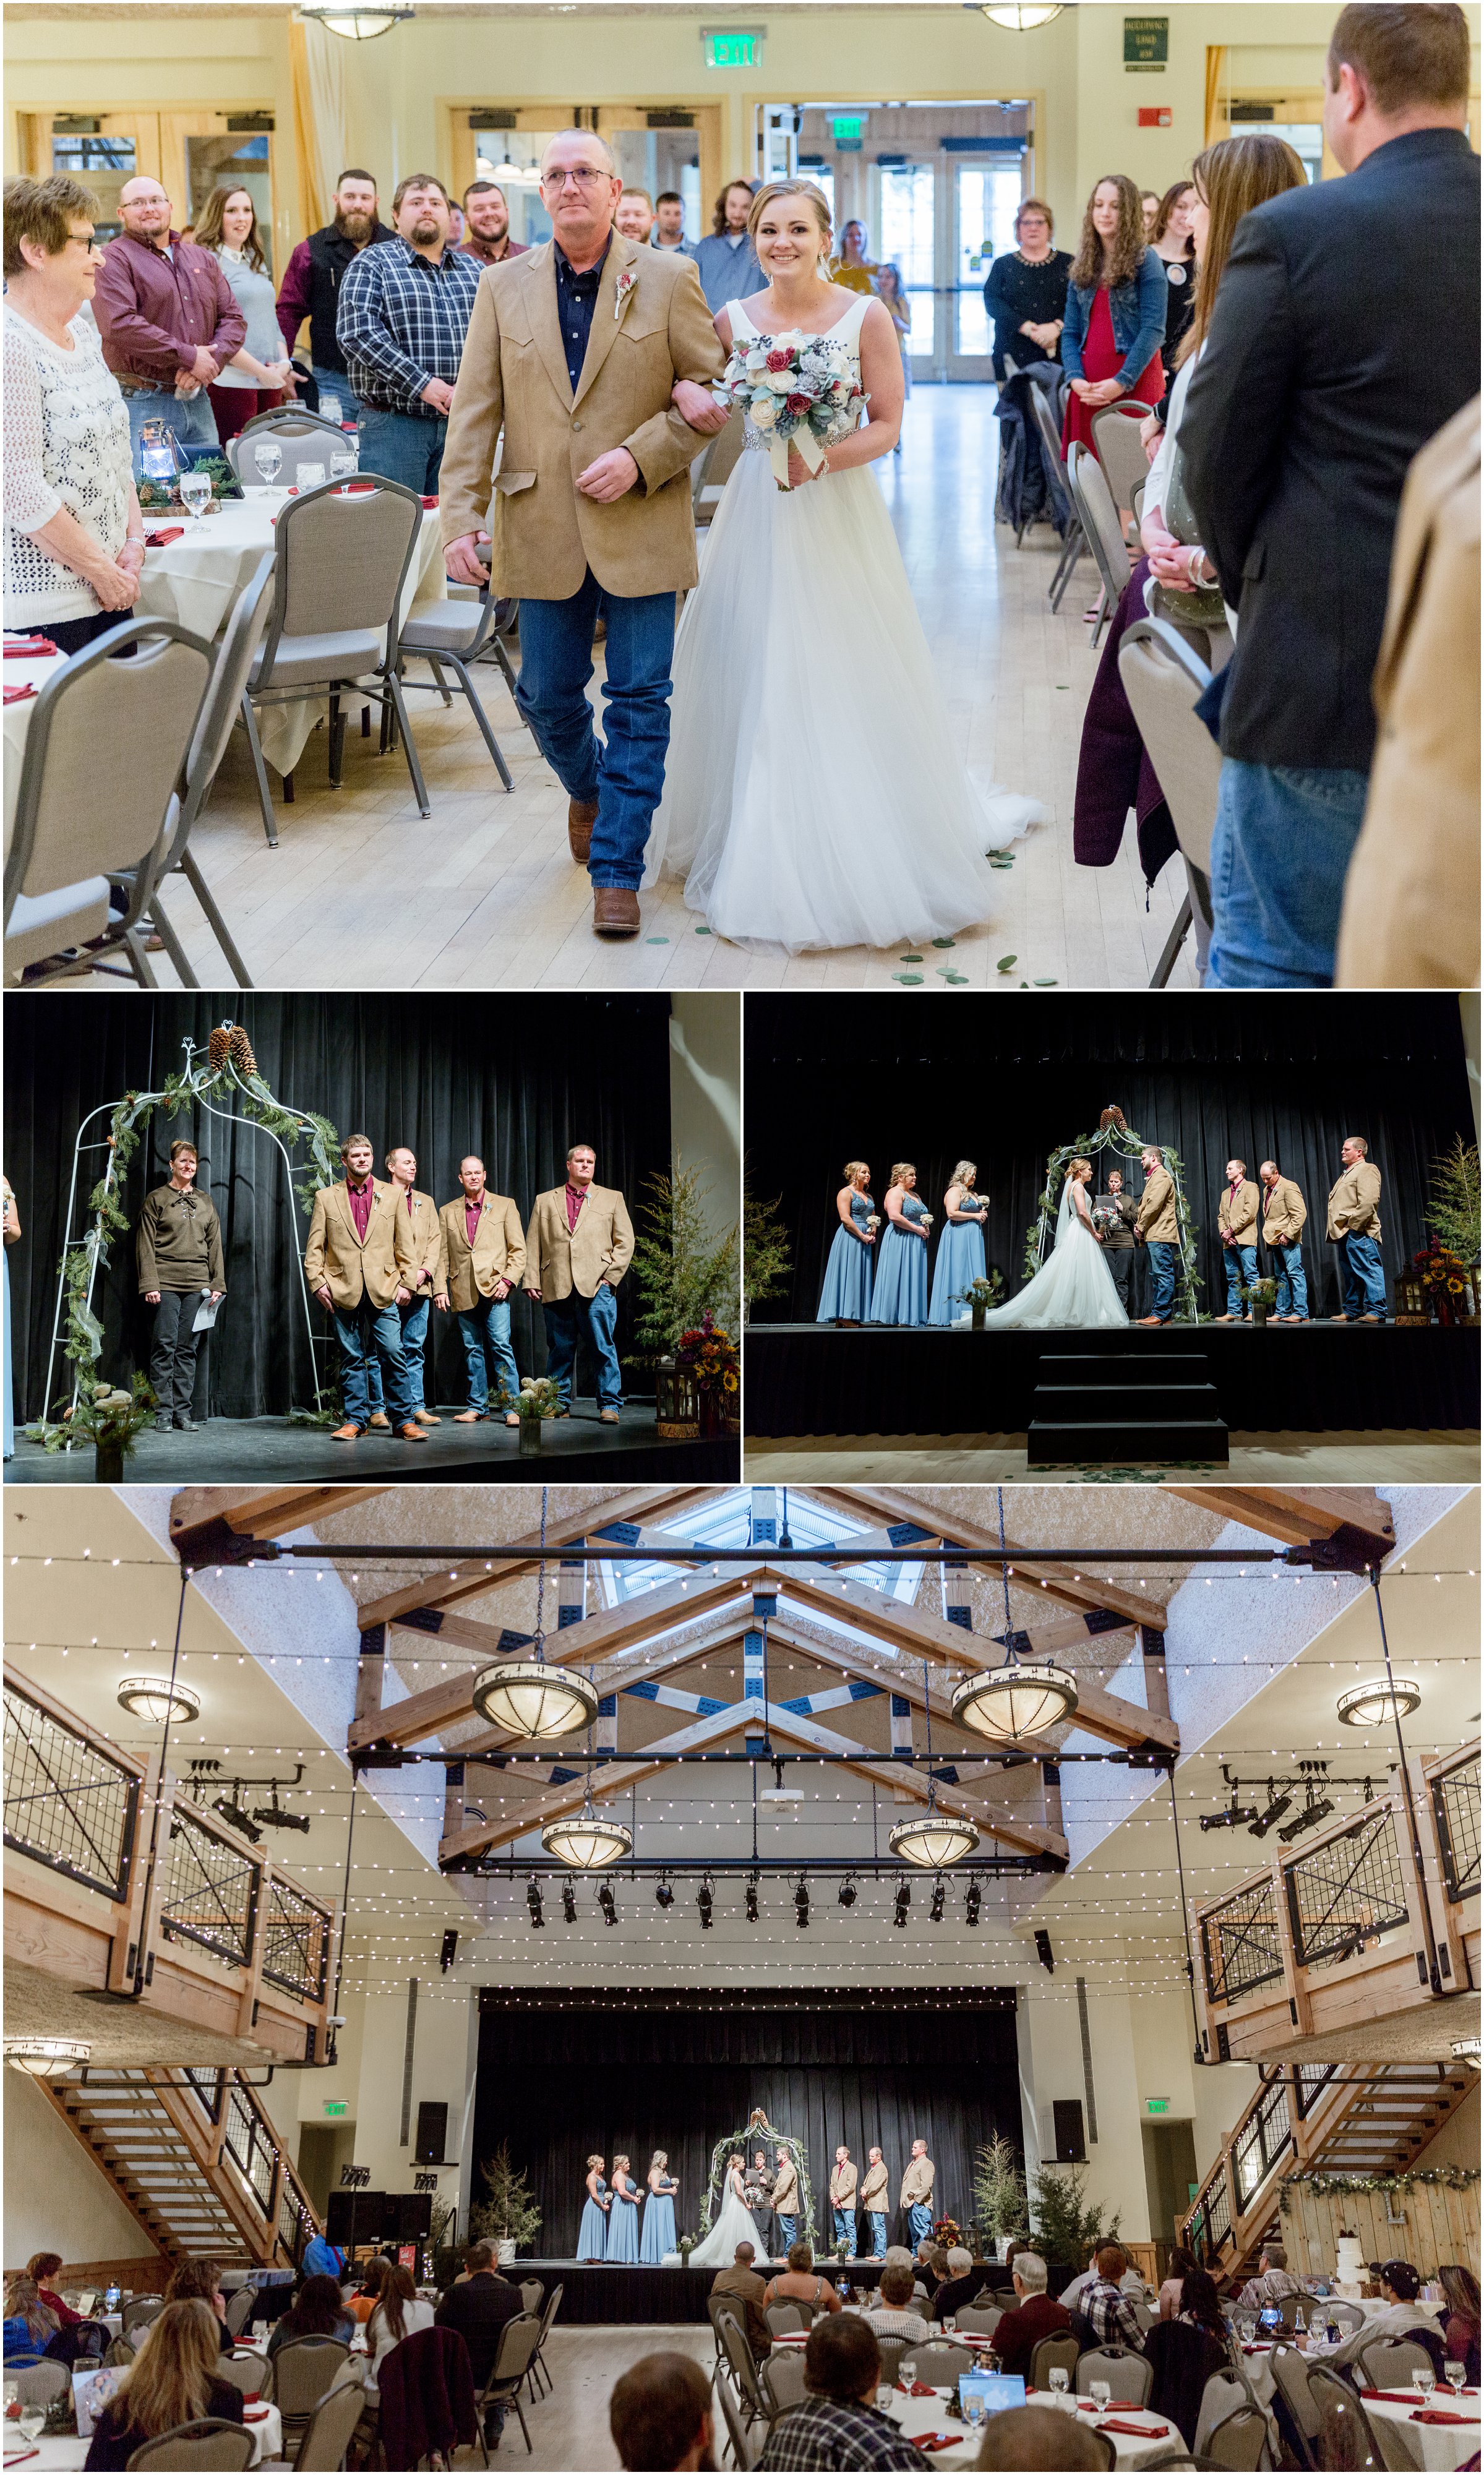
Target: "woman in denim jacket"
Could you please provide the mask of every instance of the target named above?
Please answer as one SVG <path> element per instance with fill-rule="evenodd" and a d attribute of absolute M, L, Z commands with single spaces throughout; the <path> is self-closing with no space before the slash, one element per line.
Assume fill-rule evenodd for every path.
<path fill-rule="evenodd" d="M 1100 407 L 1124 396 L 1156 405 L 1163 393 L 1164 376 L 1159 351 L 1164 331 L 1168 289 L 1163 261 L 1146 246 L 1140 191 L 1127 176 L 1113 175 L 1098 181 L 1088 202 L 1080 248 L 1071 269 L 1059 352 L 1071 382 L 1063 429 L 1063 454 L 1072 440 L 1092 447 L 1091 419 Z"/>

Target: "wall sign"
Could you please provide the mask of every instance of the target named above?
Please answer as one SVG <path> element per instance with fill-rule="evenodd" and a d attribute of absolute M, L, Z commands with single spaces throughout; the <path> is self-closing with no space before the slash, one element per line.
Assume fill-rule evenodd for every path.
<path fill-rule="evenodd" d="M 705 65 L 714 69 L 746 69 L 762 66 L 764 31 L 761 27 L 701 29 Z"/>
<path fill-rule="evenodd" d="M 1126 15 L 1124 19 L 1124 41 L 1123 58 L 1126 70 L 1160 70 L 1168 64 L 1169 20 L 1167 15 Z"/>
<path fill-rule="evenodd" d="M 348 2101 L 341 2099 L 327 2099 L 323 2101 L 323 2113 L 328 2117 L 345 2117 L 348 2113 Z"/>
<path fill-rule="evenodd" d="M 1146 2111 L 1153 2116 L 1161 2116 L 1170 2113 L 1171 2100 L 1167 2097 L 1146 2097 Z"/>
<path fill-rule="evenodd" d="M 860 116 L 834 117 L 832 125 L 836 151 L 861 151 L 864 140 L 864 118 Z"/>

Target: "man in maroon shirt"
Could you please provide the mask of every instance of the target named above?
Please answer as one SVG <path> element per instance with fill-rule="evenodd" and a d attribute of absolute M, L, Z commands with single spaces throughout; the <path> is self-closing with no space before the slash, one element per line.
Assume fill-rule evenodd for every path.
<path fill-rule="evenodd" d="M 138 471 L 140 432 L 145 420 L 160 421 L 188 448 L 214 447 L 219 436 L 207 389 L 246 341 L 246 322 L 215 253 L 183 240 L 171 225 L 171 201 L 158 181 L 142 175 L 123 184 L 118 201 L 123 232 L 107 247 L 95 284 L 94 310 L 107 363 L 116 376 L 129 406 L 133 461 Z"/>
<path fill-rule="evenodd" d="M 1030 2362 L 1034 2347 L 1040 2340 L 1071 2329 L 1070 2314 L 1062 2303 L 1047 2295 L 1047 2267 L 1044 2259 L 1028 2249 L 1016 2253 L 1012 2275 L 1017 2307 L 1005 2313 L 995 2326 L 992 2342 L 1002 2371 L 1029 2379 Z"/>
<path fill-rule="evenodd" d="M 483 265 L 493 265 L 527 252 L 527 246 L 510 238 L 508 205 L 503 190 L 492 181 L 480 179 L 470 184 L 463 194 L 462 207 L 467 230 L 459 251 Z"/>

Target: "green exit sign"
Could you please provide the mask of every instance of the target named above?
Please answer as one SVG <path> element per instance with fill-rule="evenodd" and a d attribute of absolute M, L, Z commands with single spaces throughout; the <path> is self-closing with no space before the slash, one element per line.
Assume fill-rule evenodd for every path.
<path fill-rule="evenodd" d="M 1171 2100 L 1166 2097 L 1146 2097 L 1146 2111 L 1151 2115 L 1164 2115 L 1170 2111 Z"/>
<path fill-rule="evenodd" d="M 764 35 L 761 28 L 702 29 L 705 63 L 708 68 L 727 70 L 759 68 L 762 62 Z"/>
<path fill-rule="evenodd" d="M 1125 15 L 1123 58 L 1126 69 L 1156 69 L 1165 67 L 1169 58 L 1169 19 L 1167 15 Z"/>
<path fill-rule="evenodd" d="M 836 117 L 833 121 L 833 133 L 837 149 L 848 149 L 859 148 L 863 141 L 864 121 L 861 116 L 849 117 Z"/>
<path fill-rule="evenodd" d="M 323 2112 L 328 2117 L 342 2117 L 348 2114 L 348 2101 L 328 2099 L 323 2101 Z"/>

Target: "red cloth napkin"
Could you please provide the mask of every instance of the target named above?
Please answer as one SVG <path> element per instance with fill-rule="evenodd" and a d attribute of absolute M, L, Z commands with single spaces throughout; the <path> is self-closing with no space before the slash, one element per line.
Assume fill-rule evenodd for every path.
<path fill-rule="evenodd" d="M 919 2397 L 930 2397 L 936 2394 L 935 2387 L 914 2380 L 910 2387 L 899 2379 L 895 2386 L 899 2393 Z"/>
<path fill-rule="evenodd" d="M 8 637 L 3 648 L 5 657 L 31 659 L 43 658 L 57 654 L 59 649 L 53 641 L 44 636 Z"/>
<path fill-rule="evenodd" d="M 1169 2426 L 1147 2427 L 1125 2422 L 1112 2417 L 1106 2417 L 1098 2426 L 1099 2431 L 1118 2433 L 1131 2437 L 1152 2439 L 1161 2438 L 1168 2434 Z"/>
<path fill-rule="evenodd" d="M 33 682 L 21 685 L 6 685 L 3 690 L 3 701 L 7 705 L 36 697 L 36 690 Z"/>
<path fill-rule="evenodd" d="M 1441 2425 L 1473 2425 L 1480 2419 L 1475 2416 L 1470 2416 L 1445 2410 L 1430 2409 L 1424 2410 L 1420 2409 L 1413 2412 L 1409 2419 L 1426 2424 Z"/>
<path fill-rule="evenodd" d="M 439 498 L 437 494 L 427 494 L 421 497 L 421 503 L 426 510 L 436 508 L 439 504 Z"/>
<path fill-rule="evenodd" d="M 942 2432 L 935 2432 L 913 2436 L 913 2445 L 927 2453 L 934 2453 L 960 2445 L 965 2436 Z"/>
<path fill-rule="evenodd" d="M 1361 2391 L 1362 2398 L 1407 2405 L 1416 2404 L 1418 2394 L 1417 2390 L 1398 2391 L 1389 2391 L 1382 2389 L 1366 2389 Z"/>
<path fill-rule="evenodd" d="M 182 526 L 161 527 L 147 536 L 147 547 L 159 547 L 182 537 L 186 528 Z"/>

